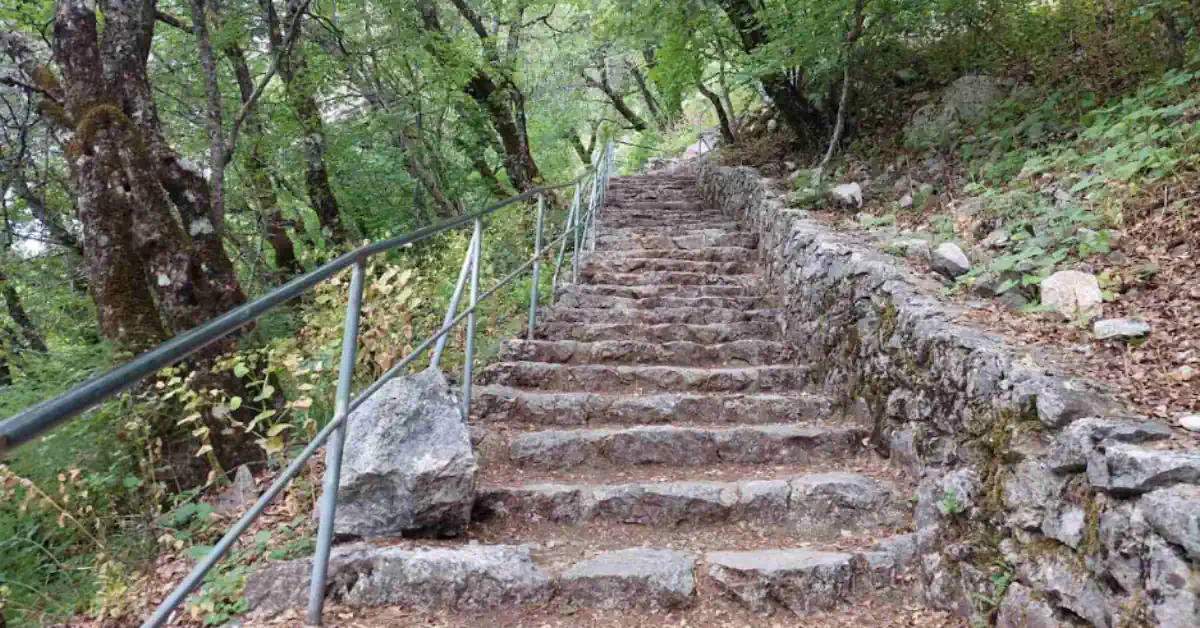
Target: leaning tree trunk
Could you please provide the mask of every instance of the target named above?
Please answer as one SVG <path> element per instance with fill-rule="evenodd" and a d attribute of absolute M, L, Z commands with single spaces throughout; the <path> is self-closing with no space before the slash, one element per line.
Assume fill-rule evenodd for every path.
<path fill-rule="evenodd" d="M 723 140 L 729 145 L 734 145 L 735 138 L 729 118 L 722 104 L 722 100 L 717 94 L 706 88 L 701 80 L 697 85 L 698 90 L 711 102 L 718 116 L 720 129 Z"/>

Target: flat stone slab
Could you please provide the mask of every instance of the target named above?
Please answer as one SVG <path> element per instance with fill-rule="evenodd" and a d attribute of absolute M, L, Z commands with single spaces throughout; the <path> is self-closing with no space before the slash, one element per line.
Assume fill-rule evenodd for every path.
<path fill-rule="evenodd" d="M 519 605 L 545 603 L 553 594 L 553 579 L 534 564 L 526 546 L 470 545 L 457 548 L 425 548 L 412 550 L 363 544 L 335 548 L 330 560 L 326 599 L 354 606 L 395 606 L 420 610 L 443 609 L 477 611 Z M 248 576 L 244 594 L 249 611 L 269 615 L 288 609 L 305 607 L 310 583 L 311 557 L 271 565 Z"/>
<path fill-rule="evenodd" d="M 832 413 L 829 401 L 822 396 L 796 392 L 780 393 L 667 393 L 634 395 L 613 393 L 531 391 L 499 386 L 476 386 L 474 390 L 473 408 L 482 422 L 522 421 L 539 425 L 568 427 L 592 424 L 623 425 L 642 425 L 681 422 L 757 424 L 783 423 L 826 418 Z"/>
<path fill-rule="evenodd" d="M 519 434 L 511 439 L 510 458 L 512 463 L 525 468 L 548 469 L 564 469 L 582 466 L 599 467 L 621 467 L 631 465 L 660 464 L 675 466 L 712 465 L 722 463 L 767 464 L 808 464 L 852 457 L 862 452 L 861 441 L 867 430 L 853 426 L 831 427 L 778 424 L 721 428 L 676 426 L 654 426 L 564 431 L 550 430 Z"/>
<path fill-rule="evenodd" d="M 800 549 L 773 549 L 745 552 L 714 552 L 707 555 L 708 575 L 721 591 L 754 612 L 769 615 L 784 609 L 800 617 L 831 609 L 853 598 L 855 582 L 855 558 L 853 554 Z"/>
<path fill-rule="evenodd" d="M 607 609 L 625 609 L 635 607 L 647 607 L 655 609 L 669 609 L 687 606 L 695 601 L 695 556 L 685 552 L 647 548 L 643 547 L 607 552 L 574 565 L 562 573 L 559 578 L 560 593 L 573 603 Z"/>
<path fill-rule="evenodd" d="M 711 524 L 735 521 L 749 521 L 782 525 L 795 532 L 827 537 L 837 536 L 844 530 L 861 530 L 900 524 L 904 518 L 903 499 L 888 485 L 856 474 L 817 474 L 788 479 L 729 482 L 697 481 L 654 482 L 617 485 L 542 484 L 479 489 L 474 512 L 476 520 L 501 519 L 524 522 L 548 521 L 579 524 L 597 520 L 634 524 L 666 526 Z"/>
<path fill-rule="evenodd" d="M 701 307 L 686 307 L 646 309 L 583 308 L 563 307 L 559 306 L 542 313 L 544 322 L 593 323 L 636 323 L 649 325 L 673 323 L 702 324 L 713 324 L 752 321 L 765 321 L 774 322 L 780 311 L 772 308 L 758 309 L 746 309 Z"/>
<path fill-rule="evenodd" d="M 751 321 L 747 322 L 703 324 L 669 323 L 657 325 L 646 325 L 635 323 L 604 323 L 588 324 L 548 322 L 540 325 L 534 330 L 537 338 L 588 342 L 611 340 L 634 340 L 656 342 L 686 341 L 707 344 L 714 344 L 749 339 L 776 339 L 779 335 L 779 326 L 773 321 Z"/>
<path fill-rule="evenodd" d="M 592 364 L 580 365 L 537 362 L 501 362 L 490 365 L 485 371 L 481 379 L 484 383 L 547 390 L 576 391 L 641 392 L 645 391 L 714 392 L 767 392 L 800 389 L 808 383 L 809 369 L 803 366 L 783 365 L 702 368 L 661 365 L 614 365 Z"/>
<path fill-rule="evenodd" d="M 501 353 L 501 360 L 580 364 L 612 363 L 665 364 L 688 364 L 692 365 L 723 364 L 757 365 L 790 362 L 796 353 L 783 343 L 765 340 L 744 339 L 725 343 L 709 344 L 681 341 L 659 343 L 634 340 L 616 340 L 593 342 L 534 340 L 515 340 L 504 343 Z M 619 312 L 623 310 L 597 310 Z"/>

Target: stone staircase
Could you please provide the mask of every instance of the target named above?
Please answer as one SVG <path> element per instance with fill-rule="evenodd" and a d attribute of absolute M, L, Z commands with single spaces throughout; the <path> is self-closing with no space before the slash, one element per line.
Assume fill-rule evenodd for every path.
<path fill-rule="evenodd" d="M 910 489 L 866 449 L 867 428 L 833 419 L 827 400 L 810 393 L 809 369 L 779 339 L 776 308 L 756 272 L 757 238 L 727 217 L 703 206 L 689 178 L 658 176 L 614 179 L 598 224 L 596 247 L 580 270 L 580 284 L 561 290 L 553 307 L 543 312 L 534 340 L 512 340 L 482 376 L 474 400 L 473 427 L 481 444 L 482 468 L 473 535 L 485 543 L 528 545 L 534 561 L 558 576 L 557 597 L 572 605 L 656 609 L 731 604 L 756 613 L 812 614 L 888 595 L 915 553 L 915 540 L 908 534 Z"/>
<path fill-rule="evenodd" d="M 692 617 L 690 625 L 761 625 L 764 614 L 794 626 L 794 615 L 809 617 L 804 625 L 887 625 L 915 605 L 906 567 L 913 561 L 917 542 L 909 530 L 911 485 L 867 447 L 868 428 L 836 419 L 826 399 L 810 392 L 809 370 L 779 338 L 776 304 L 756 274 L 757 237 L 701 203 L 690 178 L 657 176 L 612 179 L 607 205 L 599 215 L 596 250 L 587 256 L 578 284 L 559 291 L 554 306 L 542 311 L 534 340 L 510 340 L 476 386 L 470 420 L 481 468 L 469 540 L 439 542 L 396 540 L 384 550 L 367 550 L 362 543 L 337 549 L 331 566 L 331 598 L 354 605 L 473 611 L 552 609 L 551 618 L 582 613 L 562 625 L 645 625 L 644 614 L 671 611 Z M 276 595 L 258 595 L 251 605 L 302 605 L 305 579 L 308 565 L 303 561 L 261 579 Z M 822 624 L 816 618 L 840 613 L 860 618 Z M 614 617 L 583 619 L 588 612 L 614 612 Z"/>

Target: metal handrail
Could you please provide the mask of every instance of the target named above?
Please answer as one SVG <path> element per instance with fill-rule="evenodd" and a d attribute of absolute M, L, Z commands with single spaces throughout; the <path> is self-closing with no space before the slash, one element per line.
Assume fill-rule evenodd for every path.
<path fill-rule="evenodd" d="M 234 523 L 145 622 L 143 628 L 162 626 L 243 533 L 322 445 L 329 441 L 306 623 L 320 626 L 323 608 L 326 578 L 332 543 L 346 422 L 350 414 L 432 345 L 431 367 L 438 365 L 449 332 L 466 318 L 467 328 L 462 384 L 462 416 L 469 414 L 475 343 L 476 312 L 481 302 L 532 267 L 533 275 L 527 335 L 532 338 L 537 316 L 538 280 L 542 255 L 560 245 L 550 286 L 553 299 L 568 239 L 573 235 L 572 282 L 577 280 L 581 241 L 595 246 L 596 215 L 603 202 L 613 163 L 613 146 L 609 143 L 585 173 L 568 182 L 535 188 L 479 211 L 436 223 L 397 237 L 362 246 L 258 298 L 170 340 L 103 375 L 91 379 L 58 396 L 27 409 L 0 423 L 0 455 L 25 443 L 244 326 L 346 268 L 352 267 L 333 417 L 301 451 L 238 521 Z M 472 222 L 474 230 L 442 326 L 351 401 L 351 389 L 367 260 L 374 255 L 424 240 Z M 481 294 L 478 283 L 484 231 L 483 218 L 511 204 L 537 197 L 537 216 L 533 257 Z M 544 245 L 542 239 L 546 192 L 574 186 L 573 198 L 564 231 Z M 458 307 L 467 278 L 470 282 L 468 307 L 458 313 Z M 585 186 L 590 186 L 586 211 L 582 207 L 581 195 Z"/>

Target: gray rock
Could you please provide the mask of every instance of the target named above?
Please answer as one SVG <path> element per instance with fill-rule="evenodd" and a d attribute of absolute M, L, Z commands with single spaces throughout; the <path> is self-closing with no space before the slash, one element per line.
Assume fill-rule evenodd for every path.
<path fill-rule="evenodd" d="M 985 113 L 990 104 L 1003 97 L 1004 91 L 997 80 L 984 75 L 968 75 L 958 79 L 941 93 L 939 102 L 925 105 L 916 112 L 905 127 L 906 135 L 914 140 L 933 141 L 941 141 L 956 133 L 966 124 L 979 120 Z"/>
<path fill-rule="evenodd" d="M 443 609 L 478 611 L 518 605 L 545 603 L 553 593 L 552 579 L 534 564 L 526 547 L 473 545 L 456 548 L 428 548 L 412 550 L 357 544 L 335 548 L 330 560 L 326 600 L 354 606 L 396 606 L 418 610 Z M 268 615 L 306 606 L 312 559 L 305 558 L 270 565 L 249 575 L 243 595 L 251 612 Z"/>
<path fill-rule="evenodd" d="M 929 259 L 930 255 L 930 244 L 927 240 L 916 238 L 899 238 L 888 243 L 888 248 L 906 257 L 922 259 Z"/>
<path fill-rule="evenodd" d="M 1050 514 L 1046 517 L 1041 529 L 1048 537 L 1053 538 L 1072 548 L 1077 550 L 1084 537 L 1086 515 L 1083 509 L 1075 504 L 1052 504 Z"/>
<path fill-rule="evenodd" d="M 858 183 L 841 184 L 832 188 L 829 192 L 830 199 L 842 207 L 851 208 L 861 208 L 863 204 L 863 197 L 862 190 Z"/>
<path fill-rule="evenodd" d="M 1096 392 L 1080 380 L 1057 377 L 1036 377 L 1019 383 L 1015 388 L 1016 396 L 1024 402 L 1032 403 L 1040 421 L 1048 427 L 1060 428 L 1082 418 L 1118 414 L 1122 411 L 1121 406 L 1109 398 Z"/>
<path fill-rule="evenodd" d="M 898 202 L 900 208 L 904 209 L 911 208 L 914 202 L 913 198 L 911 194 L 905 194 L 900 198 Z"/>
<path fill-rule="evenodd" d="M 643 547 L 607 552 L 574 565 L 561 574 L 559 581 L 560 590 L 572 603 L 608 609 L 626 609 L 634 607 L 648 607 L 654 609 L 671 609 L 690 605 L 695 599 L 694 571 L 696 560 L 694 556 L 685 552 L 645 548 Z"/>
<path fill-rule="evenodd" d="M 1103 308 L 1103 297 L 1098 281 L 1094 275 L 1072 270 L 1059 271 L 1043 279 L 1040 285 L 1040 298 L 1043 305 L 1052 308 L 1068 319 L 1099 316 Z"/>
<path fill-rule="evenodd" d="M 1178 422 L 1179 426 L 1191 432 L 1200 432 L 1200 415 L 1190 415 L 1179 418 Z"/>
<path fill-rule="evenodd" d="M 774 549 L 768 550 L 737 552 L 714 552 L 707 555 L 708 574 L 719 590 L 743 604 L 753 612 L 767 615 L 772 614 L 781 607 L 799 616 L 830 610 L 852 597 L 854 582 L 854 557 L 850 554 L 798 549 Z"/>
<path fill-rule="evenodd" d="M 1159 535 L 1169 542 L 1182 548 L 1193 561 L 1200 561 L 1200 486 L 1182 484 L 1144 494 L 1137 504 L 1145 519 Z"/>
<path fill-rule="evenodd" d="M 1061 548 L 1034 555 L 1028 562 L 1018 565 L 1016 576 L 1036 590 L 1045 591 L 1060 606 L 1069 610 L 1099 628 L 1112 628 L 1112 610 L 1106 597 L 1095 578 L 1085 570 L 1072 550 Z"/>
<path fill-rule="evenodd" d="M 214 500 L 213 507 L 214 512 L 224 515 L 236 515 L 256 501 L 259 495 L 253 475 L 246 465 L 240 465 L 237 470 L 231 486 L 223 492 Z"/>
<path fill-rule="evenodd" d="M 1089 458 L 1093 453 L 1100 442 L 1105 441 L 1129 443 L 1135 444 L 1166 439 L 1172 436 L 1171 430 L 1163 425 L 1149 422 L 1121 421 L 1090 418 L 1076 420 L 1068 426 L 1053 440 L 1047 460 L 1048 466 L 1057 473 L 1074 473 L 1086 470 Z"/>
<path fill-rule="evenodd" d="M 1008 474 L 1002 487 L 1002 498 L 1007 509 L 1006 513 L 1007 523 L 1011 526 L 1028 530 L 1037 530 L 1042 528 L 1048 508 L 1057 502 L 1066 480 L 1053 473 L 1048 466 L 1039 460 L 1025 460 L 1014 467 L 1011 474 Z"/>
<path fill-rule="evenodd" d="M 931 254 L 930 265 L 936 271 L 950 278 L 955 278 L 969 271 L 971 266 L 969 261 L 961 249 L 955 243 L 945 242 L 936 247 Z"/>
<path fill-rule="evenodd" d="M 980 246 L 987 248 L 999 248 L 1008 242 L 1010 238 L 1009 232 L 1001 227 L 992 231 L 980 241 Z"/>
<path fill-rule="evenodd" d="M 408 533 L 453 536 L 461 533 L 470 520 L 477 468 L 469 433 L 460 405 L 440 371 L 429 369 L 415 376 L 398 378 L 386 384 L 354 412 L 349 419 L 335 528 L 337 534 L 371 538 L 398 536 Z"/>
<path fill-rule="evenodd" d="M 1200 626 L 1200 592 L 1196 587 L 1197 571 L 1167 543 L 1152 535 L 1148 542 L 1149 552 L 1146 588 L 1153 603 L 1152 610 L 1157 626 L 1170 627 Z"/>
<path fill-rule="evenodd" d="M 1195 484 L 1200 482 L 1200 453 L 1169 450 L 1157 450 L 1121 443 L 1112 443 L 1103 445 L 1103 451 L 1094 453 L 1088 459 L 1087 474 L 1093 485 L 1123 495 L 1143 493 L 1181 483 Z"/>
<path fill-rule="evenodd" d="M 1033 591 L 1019 583 L 1010 583 L 999 609 L 996 622 L 996 628 L 1072 628 L 1072 624 L 1059 620 L 1052 607 L 1039 597 L 1035 596 Z"/>
<path fill-rule="evenodd" d="M 855 529 L 896 523 L 901 517 L 898 500 L 886 485 L 865 476 L 848 473 L 822 473 L 801 476 L 790 481 L 792 490 L 789 502 L 793 524 L 804 530 L 816 533 L 838 533 L 842 529 Z"/>
<path fill-rule="evenodd" d="M 1108 319 L 1095 322 L 1093 332 L 1097 340 L 1105 340 L 1113 338 L 1138 338 L 1149 334 L 1151 330 L 1150 325 L 1142 321 L 1133 319 Z"/>

